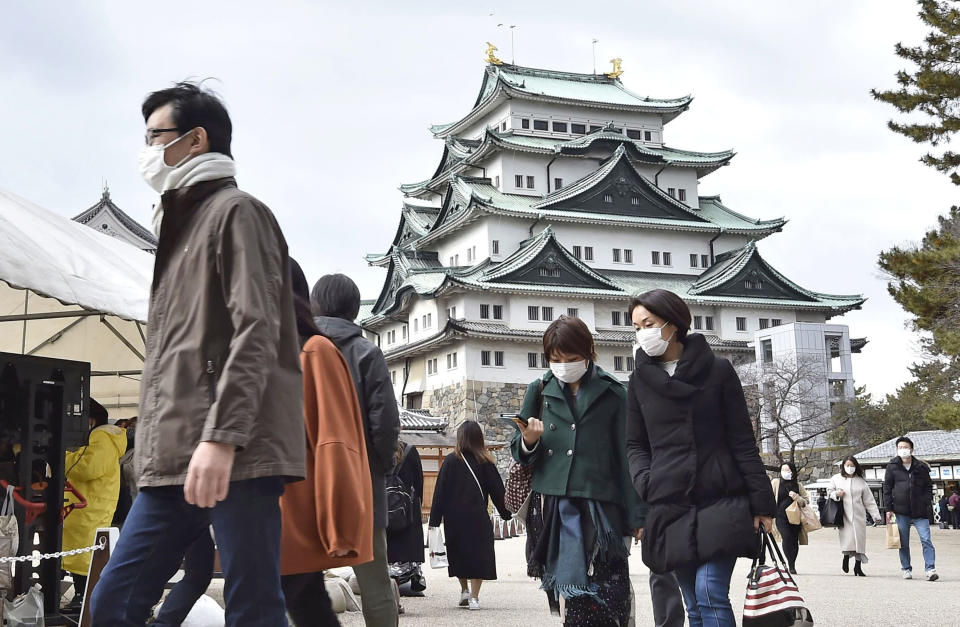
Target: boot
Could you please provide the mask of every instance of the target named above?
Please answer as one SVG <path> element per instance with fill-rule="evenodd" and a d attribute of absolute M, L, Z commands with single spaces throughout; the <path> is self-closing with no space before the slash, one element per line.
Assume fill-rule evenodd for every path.
<path fill-rule="evenodd" d="M 846 554 L 843 558 L 842 567 L 842 571 L 845 573 L 849 573 L 849 566 L 850 556 Z"/>
<path fill-rule="evenodd" d="M 856 559 L 855 563 L 854 572 L 855 576 L 865 577 L 866 576 L 861 567 L 861 561 Z"/>

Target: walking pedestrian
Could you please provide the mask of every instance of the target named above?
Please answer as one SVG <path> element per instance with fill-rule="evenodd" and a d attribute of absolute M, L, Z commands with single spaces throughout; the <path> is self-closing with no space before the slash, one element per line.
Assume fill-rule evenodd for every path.
<path fill-rule="evenodd" d="M 200 597 L 205 594 L 212 580 L 215 560 L 215 546 L 211 533 L 202 533 L 186 551 L 182 566 L 183 576 L 168 593 L 159 609 L 151 627 L 179 627 L 185 620 Z"/>
<path fill-rule="evenodd" d="M 802 524 L 791 523 L 788 519 L 786 510 L 795 503 L 801 508 L 807 506 L 809 502 L 809 495 L 804 487 L 798 482 L 796 466 L 793 462 L 784 462 L 780 468 L 780 476 L 772 479 L 772 487 L 777 503 L 777 514 L 775 519 L 774 538 L 781 543 L 791 574 L 797 574 L 796 563 L 799 551 L 799 545 L 808 545 L 808 535 Z"/>
<path fill-rule="evenodd" d="M 326 591 L 323 570 L 330 568 L 367 564 L 374 560 L 373 499 L 364 425 L 359 402 L 347 362 L 331 340 L 321 334 L 310 313 L 309 286 L 298 264 L 291 260 L 297 328 L 302 345 L 301 358 L 303 373 L 303 427 L 306 433 L 306 481 L 290 484 L 281 500 L 283 526 L 282 547 L 282 582 L 288 612 L 298 627 L 327 627 L 339 624 Z M 391 585 L 390 602 L 396 607 Z"/>
<path fill-rule="evenodd" d="M 842 568 L 844 573 L 849 573 L 849 562 L 851 557 L 855 559 L 854 576 L 866 576 L 861 565 L 869 563 L 866 553 L 866 519 L 868 511 L 875 520 L 880 520 L 881 516 L 874 497 L 863 475 L 863 471 L 855 457 L 849 455 L 841 463 L 842 471 L 831 478 L 827 498 L 843 502 L 843 526 L 838 528 L 839 543 L 843 555 Z"/>
<path fill-rule="evenodd" d="M 304 430 L 302 414 L 302 386 L 287 247 L 277 222 L 265 204 L 237 188 L 231 148 L 232 122 L 221 100 L 200 85 L 186 82 L 150 94 L 143 103 L 146 147 L 140 153 L 140 174 L 161 196 L 152 222 L 159 235 L 150 300 L 146 357 L 143 365 L 136 459 L 140 491 L 92 598 L 92 624 L 103 627 L 143 624 L 190 546 L 213 525 L 225 574 L 226 626 L 286 626 L 284 599 L 280 584 L 280 497 L 287 482 L 304 478 Z"/>
<path fill-rule="evenodd" d="M 637 333 L 636 369 L 630 381 L 627 399 L 627 444 L 632 479 L 640 498 L 649 504 L 642 545 L 643 562 L 655 572 L 676 571 L 691 626 L 734 626 L 735 620 L 729 597 L 730 581 L 737 557 L 757 557 L 759 545 L 757 533 L 760 526 L 771 532 L 777 507 L 759 453 L 739 378 L 730 362 L 714 355 L 703 335 L 690 332 L 691 314 L 684 300 L 667 290 L 653 290 L 631 300 L 630 315 Z"/>
<path fill-rule="evenodd" d="M 954 486 L 952 493 L 949 498 L 947 504 L 947 510 L 948 516 L 952 523 L 954 529 L 960 529 L 960 488 Z"/>
<path fill-rule="evenodd" d="M 398 480 L 395 489 L 408 489 L 412 508 L 410 523 L 387 529 L 387 549 L 388 561 L 407 575 L 411 593 L 422 593 L 426 586 L 426 582 L 422 573 L 421 565 L 424 561 L 424 542 L 422 510 L 423 487 L 424 481 L 421 459 L 417 447 L 401 441 L 398 445 L 397 454 L 397 465 L 394 471 Z"/>
<path fill-rule="evenodd" d="M 429 526 L 436 529 L 442 522 L 445 535 L 449 577 L 458 577 L 461 589 L 459 606 L 475 610 L 480 610 L 479 593 L 483 581 L 497 580 L 493 529 L 488 510 L 488 501 L 492 503 L 505 521 L 513 516 L 504 505 L 505 489 L 491 454 L 487 451 L 482 430 L 477 422 L 468 420 L 458 427 L 455 452 L 444 457 L 437 479 L 430 513 Z"/>
<path fill-rule="evenodd" d="M 625 442 L 625 388 L 620 381 L 597 366 L 593 336 L 584 322 L 576 317 L 561 316 L 550 324 L 543 336 L 543 350 L 550 363 L 550 372 L 528 384 L 520 414 L 527 421 L 519 423 L 511 445 L 514 460 L 532 466 L 532 490 L 542 496 L 542 529 L 529 559 L 541 576 L 551 610 L 559 613 L 561 597 L 564 603 L 564 625 L 572 626 L 599 624 L 626 626 L 631 609 L 628 561 L 630 536 L 640 539 L 644 512 L 630 481 Z"/>
<path fill-rule="evenodd" d="M 386 362 L 379 347 L 363 336 L 361 327 L 354 323 L 360 309 L 360 290 L 350 278 L 341 274 L 325 275 L 316 282 L 311 295 L 311 306 L 319 332 L 334 343 L 348 364 L 359 402 L 363 421 L 373 498 L 373 537 L 374 559 L 370 562 L 353 567 L 361 591 L 362 609 L 366 627 L 387 627 L 398 624 L 398 608 L 388 567 L 386 526 L 387 516 L 385 476 L 393 470 L 400 427 L 398 407 Z"/>
<path fill-rule="evenodd" d="M 120 471 L 120 459 L 125 453 L 127 442 L 126 434 L 123 429 L 108 423 L 108 412 L 104 406 L 91 398 L 89 414 L 90 432 L 87 445 L 65 454 L 66 479 L 86 498 L 87 506 L 73 511 L 63 522 L 62 546 L 65 552 L 93 545 L 98 528 L 110 527 L 116 510 L 121 486 Z M 69 608 L 79 611 L 83 603 L 91 559 L 91 553 L 64 556 L 61 567 L 72 575 L 75 594 Z M 76 503 L 78 499 L 68 492 L 64 498 L 70 503 Z"/>
<path fill-rule="evenodd" d="M 899 553 L 903 579 L 912 579 L 911 555 L 909 546 L 911 525 L 915 528 L 920 539 L 924 561 L 926 580 L 935 582 L 939 577 L 935 568 L 935 548 L 931 540 L 930 519 L 933 501 L 932 484 L 929 465 L 913 456 L 913 441 L 904 435 L 896 440 L 897 454 L 887 465 L 883 485 L 884 502 L 888 504 L 887 524 L 891 524 L 894 513 L 900 536 L 900 545 Z"/>

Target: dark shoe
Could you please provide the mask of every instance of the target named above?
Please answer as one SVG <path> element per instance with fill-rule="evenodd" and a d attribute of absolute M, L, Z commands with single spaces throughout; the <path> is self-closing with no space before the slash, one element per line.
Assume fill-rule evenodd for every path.
<path fill-rule="evenodd" d="M 795 566 L 790 566 L 789 569 L 790 574 L 796 575 L 797 573 Z"/>
<path fill-rule="evenodd" d="M 856 577 L 857 576 L 864 577 L 866 576 L 861 567 L 861 563 L 858 559 L 855 563 L 854 572 Z"/>
<path fill-rule="evenodd" d="M 849 573 L 849 566 L 850 556 L 846 554 L 843 558 L 842 567 L 843 572 L 845 573 Z"/>

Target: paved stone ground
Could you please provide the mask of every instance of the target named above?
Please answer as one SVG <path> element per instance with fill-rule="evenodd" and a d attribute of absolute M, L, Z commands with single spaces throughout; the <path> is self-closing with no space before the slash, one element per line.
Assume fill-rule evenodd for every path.
<path fill-rule="evenodd" d="M 917 625 L 960 625 L 956 612 L 956 601 L 960 586 L 960 531 L 933 529 L 933 540 L 937 550 L 937 567 L 941 581 L 931 583 L 922 578 L 923 563 L 918 539 L 914 533 L 911 545 L 915 579 L 902 581 L 897 551 L 884 549 L 884 527 L 868 528 L 868 554 L 871 562 L 864 567 L 866 579 L 843 574 L 840 569 L 841 558 L 835 530 L 821 530 L 811 535 L 811 544 L 800 549 L 797 581 L 817 624 L 823 626 L 866 625 L 873 627 L 901 627 Z M 485 583 L 480 596 L 483 610 L 474 612 L 457 607 L 459 583 L 446 577 L 446 570 L 427 571 L 428 587 L 425 598 L 403 598 L 405 613 L 401 618 L 401 626 L 482 626 L 499 627 L 560 624 L 548 612 L 545 599 L 536 582 L 526 577 L 523 550 L 524 538 L 496 542 L 499 581 Z M 637 626 L 653 625 L 646 571 L 637 551 L 631 558 L 631 573 L 637 599 Z M 740 559 L 731 586 L 731 599 L 739 621 L 749 561 Z M 340 614 L 343 627 L 358 627 L 364 624 L 360 613 Z"/>

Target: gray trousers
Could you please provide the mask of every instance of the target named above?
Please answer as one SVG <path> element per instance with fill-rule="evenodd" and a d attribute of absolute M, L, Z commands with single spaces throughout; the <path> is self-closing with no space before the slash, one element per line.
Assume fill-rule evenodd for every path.
<path fill-rule="evenodd" d="M 649 582 L 654 618 L 654 627 L 683 627 L 686 615 L 681 592 L 674 573 L 656 574 L 650 571 Z"/>
<path fill-rule="evenodd" d="M 366 627 L 396 627 L 398 623 L 398 607 L 394 592 L 393 582 L 389 575 L 387 560 L 387 545 L 386 530 L 382 528 L 375 528 L 373 539 L 374 558 L 372 562 L 352 567 L 361 590 L 361 598 L 362 610 Z"/>

